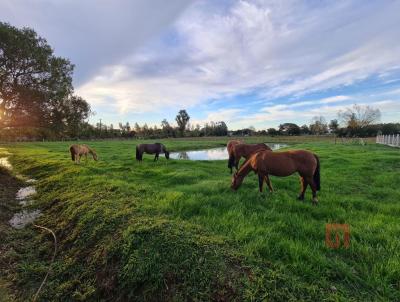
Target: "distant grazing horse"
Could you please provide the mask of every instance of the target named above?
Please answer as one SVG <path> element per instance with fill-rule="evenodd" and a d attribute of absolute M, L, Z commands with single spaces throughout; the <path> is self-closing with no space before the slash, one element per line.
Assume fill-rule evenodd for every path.
<path fill-rule="evenodd" d="M 256 144 L 250 144 L 240 143 L 238 144 L 234 144 L 230 146 L 230 150 L 228 149 L 229 156 L 228 163 L 228 168 L 230 168 L 232 174 L 232 168 L 236 166 L 236 170 L 239 170 L 238 166 L 240 161 L 241 157 L 243 157 L 247 160 L 250 156 L 259 151 L 265 150 L 269 150 L 272 151 L 270 147 L 262 143 Z"/>
<path fill-rule="evenodd" d="M 318 156 L 308 151 L 302 150 L 294 150 L 292 151 L 282 152 L 260 151 L 249 158 L 233 176 L 232 181 L 231 188 L 237 190 L 242 183 L 244 178 L 252 171 L 258 174 L 259 182 L 259 189 L 262 193 L 264 179 L 269 183 L 269 175 L 284 177 L 291 175 L 296 172 L 300 173 L 301 183 L 301 191 L 298 197 L 299 200 L 304 200 L 304 196 L 307 186 L 310 185 L 313 197 L 312 201 L 315 206 L 318 202 L 316 192 L 320 190 L 320 164 Z"/>
<path fill-rule="evenodd" d="M 164 145 L 160 143 L 157 143 L 153 144 L 141 144 L 136 147 L 136 158 L 138 161 L 142 161 L 143 157 L 143 153 L 151 154 L 155 154 L 154 161 L 157 161 L 160 153 L 164 153 L 167 160 L 168 158 L 169 160 L 169 153 Z"/>
<path fill-rule="evenodd" d="M 97 161 L 98 159 L 97 155 L 94 149 L 92 149 L 88 146 L 87 145 L 83 145 L 73 144 L 75 145 L 71 145 L 69 149 L 71 154 L 71 158 L 76 164 L 80 163 L 80 160 L 83 155 L 84 155 L 86 160 L 87 160 L 87 155 L 90 154 L 91 154 L 94 160 Z"/>

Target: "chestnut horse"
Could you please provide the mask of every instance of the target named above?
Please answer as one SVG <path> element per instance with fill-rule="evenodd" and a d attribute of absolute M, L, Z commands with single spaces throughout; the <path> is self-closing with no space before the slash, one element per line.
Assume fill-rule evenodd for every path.
<path fill-rule="evenodd" d="M 75 145 L 71 145 L 69 149 L 71 154 L 71 158 L 76 164 L 80 163 L 80 160 L 82 156 L 86 156 L 85 157 L 87 161 L 87 155 L 90 154 L 91 154 L 94 160 L 97 161 L 98 159 L 97 155 L 94 149 L 92 149 L 88 146 L 87 145 L 83 145 L 73 144 Z"/>
<path fill-rule="evenodd" d="M 268 175 L 283 177 L 289 176 L 296 172 L 299 173 L 301 181 L 301 191 L 298 197 L 299 200 L 304 200 L 304 196 L 307 186 L 310 185 L 313 197 L 312 201 L 315 206 L 318 202 L 316 192 L 320 190 L 320 164 L 318 156 L 309 151 L 301 150 L 295 150 L 291 151 L 281 152 L 261 151 L 255 154 L 248 159 L 235 174 L 232 179 L 231 189 L 237 190 L 242 183 L 245 177 L 252 171 L 258 174 L 259 182 L 259 189 L 262 193 L 264 178 L 269 186 L 270 184 Z"/>
<path fill-rule="evenodd" d="M 243 157 L 247 160 L 250 156 L 259 151 L 263 150 L 267 150 L 272 151 L 270 147 L 262 143 L 256 144 L 252 144 L 238 143 L 240 144 L 235 144 L 231 145 L 231 151 L 228 150 L 229 156 L 228 164 L 228 168 L 230 168 L 232 174 L 232 168 L 236 166 L 236 170 L 239 170 L 238 166 L 240 161 L 241 157 Z"/>
<path fill-rule="evenodd" d="M 164 145 L 160 143 L 156 143 L 152 144 L 141 144 L 136 147 L 136 160 L 141 161 L 142 161 L 143 157 L 143 153 L 151 154 L 155 154 L 154 161 L 157 161 L 160 153 L 164 153 L 167 160 L 168 158 L 169 160 L 169 153 Z"/>
<path fill-rule="evenodd" d="M 230 159 L 232 155 L 233 157 L 233 148 L 235 145 L 244 143 L 243 141 L 239 140 L 229 140 L 227 144 L 227 149 L 229 157 Z M 232 167 L 229 160 L 228 161 L 228 167 L 230 170 L 232 175 Z"/>

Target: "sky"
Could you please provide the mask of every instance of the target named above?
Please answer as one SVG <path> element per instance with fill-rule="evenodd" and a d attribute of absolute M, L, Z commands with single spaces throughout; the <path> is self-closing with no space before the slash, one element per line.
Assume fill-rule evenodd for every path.
<path fill-rule="evenodd" d="M 178 111 L 185 108 L 190 115 L 192 124 L 214 121 L 225 121 L 231 130 L 253 126 L 258 130 L 276 127 L 285 122 L 293 122 L 300 125 L 309 124 L 314 116 L 324 116 L 327 121 L 337 118 L 337 113 L 355 103 L 379 108 L 382 114 L 381 122 L 400 122 L 400 0 L 367 1 L 281 0 L 228 1 L 150 0 L 57 0 L 0 0 L 0 20 L 18 27 L 31 27 L 47 40 L 54 49 L 56 55 L 68 58 L 75 64 L 74 79 L 75 93 L 85 98 L 90 104 L 95 114 L 90 121 L 117 125 L 122 122 L 157 125 L 165 118 L 172 124 Z"/>

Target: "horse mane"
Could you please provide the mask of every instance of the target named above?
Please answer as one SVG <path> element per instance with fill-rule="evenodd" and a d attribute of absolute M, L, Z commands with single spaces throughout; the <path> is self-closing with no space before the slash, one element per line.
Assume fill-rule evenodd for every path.
<path fill-rule="evenodd" d="M 157 143 L 155 144 L 160 146 L 160 151 L 163 152 L 168 152 L 164 144 L 161 143 Z"/>
<path fill-rule="evenodd" d="M 247 176 L 250 172 L 254 170 L 254 169 L 251 162 L 251 158 L 244 162 L 236 173 L 235 175 L 243 178 Z M 252 158 L 254 156 L 253 154 Z"/>

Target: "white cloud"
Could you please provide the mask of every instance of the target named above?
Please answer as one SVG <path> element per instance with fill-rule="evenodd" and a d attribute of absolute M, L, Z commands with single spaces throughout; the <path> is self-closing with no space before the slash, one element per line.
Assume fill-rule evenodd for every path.
<path fill-rule="evenodd" d="M 238 94 L 258 88 L 269 98 L 288 95 L 300 95 L 350 84 L 378 73 L 390 72 L 400 59 L 399 27 L 395 26 L 400 8 L 400 2 L 371 3 L 365 4 L 355 1 L 322 4 L 314 7 L 301 1 L 282 2 L 278 1 L 236 1 L 233 5 L 226 7 L 215 7 L 213 2 L 197 2 L 176 22 L 174 34 L 178 42 L 149 45 L 140 52 L 121 60 L 120 64 L 102 70 L 103 81 L 96 77 L 78 89 L 79 93 L 91 100 L 95 101 L 110 95 L 117 100 L 117 106 L 123 111 L 136 110 L 151 111 L 160 106 L 192 106 L 213 97 Z M 122 64 L 129 76 L 113 80 L 108 78 L 109 70 L 119 69 Z M 325 103 L 333 103 L 344 99 L 327 99 Z"/>
<path fill-rule="evenodd" d="M 242 109 L 235 108 L 231 108 L 229 109 L 221 109 L 216 111 L 210 112 L 208 112 L 206 117 L 203 119 L 196 119 L 191 121 L 192 126 L 193 125 L 197 125 L 195 124 L 204 125 L 205 123 L 223 121 L 226 123 L 231 124 L 237 122 L 238 119 L 241 119 L 241 114 L 242 114 L 244 110 Z"/>
<path fill-rule="evenodd" d="M 305 106 L 312 105 L 314 106 L 320 104 L 329 104 L 334 103 L 347 101 L 351 99 L 351 97 L 349 96 L 342 95 L 338 95 L 336 96 L 328 97 L 326 98 L 313 100 L 311 101 L 300 101 L 290 104 L 287 105 L 291 107 L 293 107 L 292 108 Z"/>
<path fill-rule="evenodd" d="M 286 122 L 293 122 L 300 121 L 299 125 L 304 123 L 309 124 L 311 120 L 314 116 L 324 116 L 327 121 L 338 118 L 338 112 L 352 106 L 352 104 L 348 104 L 344 105 L 340 104 L 331 105 L 327 104 L 310 109 L 294 110 L 287 105 L 279 105 L 263 108 L 262 112 L 244 116 L 240 116 L 236 122 L 239 127 L 242 125 L 256 124 L 265 124 L 269 127 L 275 127 L 280 124 Z M 400 115 L 400 100 L 387 99 L 378 101 L 365 103 L 358 103 L 358 105 L 365 106 L 372 106 L 381 110 L 383 117 L 382 122 L 393 122 L 393 117 Z"/>
<path fill-rule="evenodd" d="M 51 3 L 46 0 L 19 2 L 7 0 L 0 4 L 0 17 L 19 25 L 30 25 L 46 36 L 59 54 L 69 57 L 77 64 L 77 71 L 81 78 L 77 92 L 88 100 L 94 107 L 108 105 L 121 114 L 134 113 L 151 113 L 173 108 L 197 109 L 200 104 L 205 108 L 208 101 L 256 91 L 264 101 L 260 102 L 260 110 L 245 118 L 245 112 L 235 104 L 235 109 L 220 110 L 215 113 L 211 112 L 202 121 L 219 120 L 232 121 L 233 125 L 248 125 L 267 121 L 277 123 L 286 119 L 298 120 L 300 115 L 304 121 L 316 113 L 332 116 L 342 104 L 358 101 L 349 96 L 341 95 L 317 100 L 304 98 L 311 92 L 330 91 L 328 95 L 343 93 L 332 90 L 378 76 L 383 81 L 391 81 L 390 76 L 400 72 L 400 26 L 400 1 L 302 1 L 298 0 L 212 1 L 133 1 L 118 0 L 118 3 L 72 1 Z M 286 105 L 269 105 L 276 97 L 294 97 L 299 101 L 288 101 Z M 302 106 L 313 108 L 300 111 Z"/>

